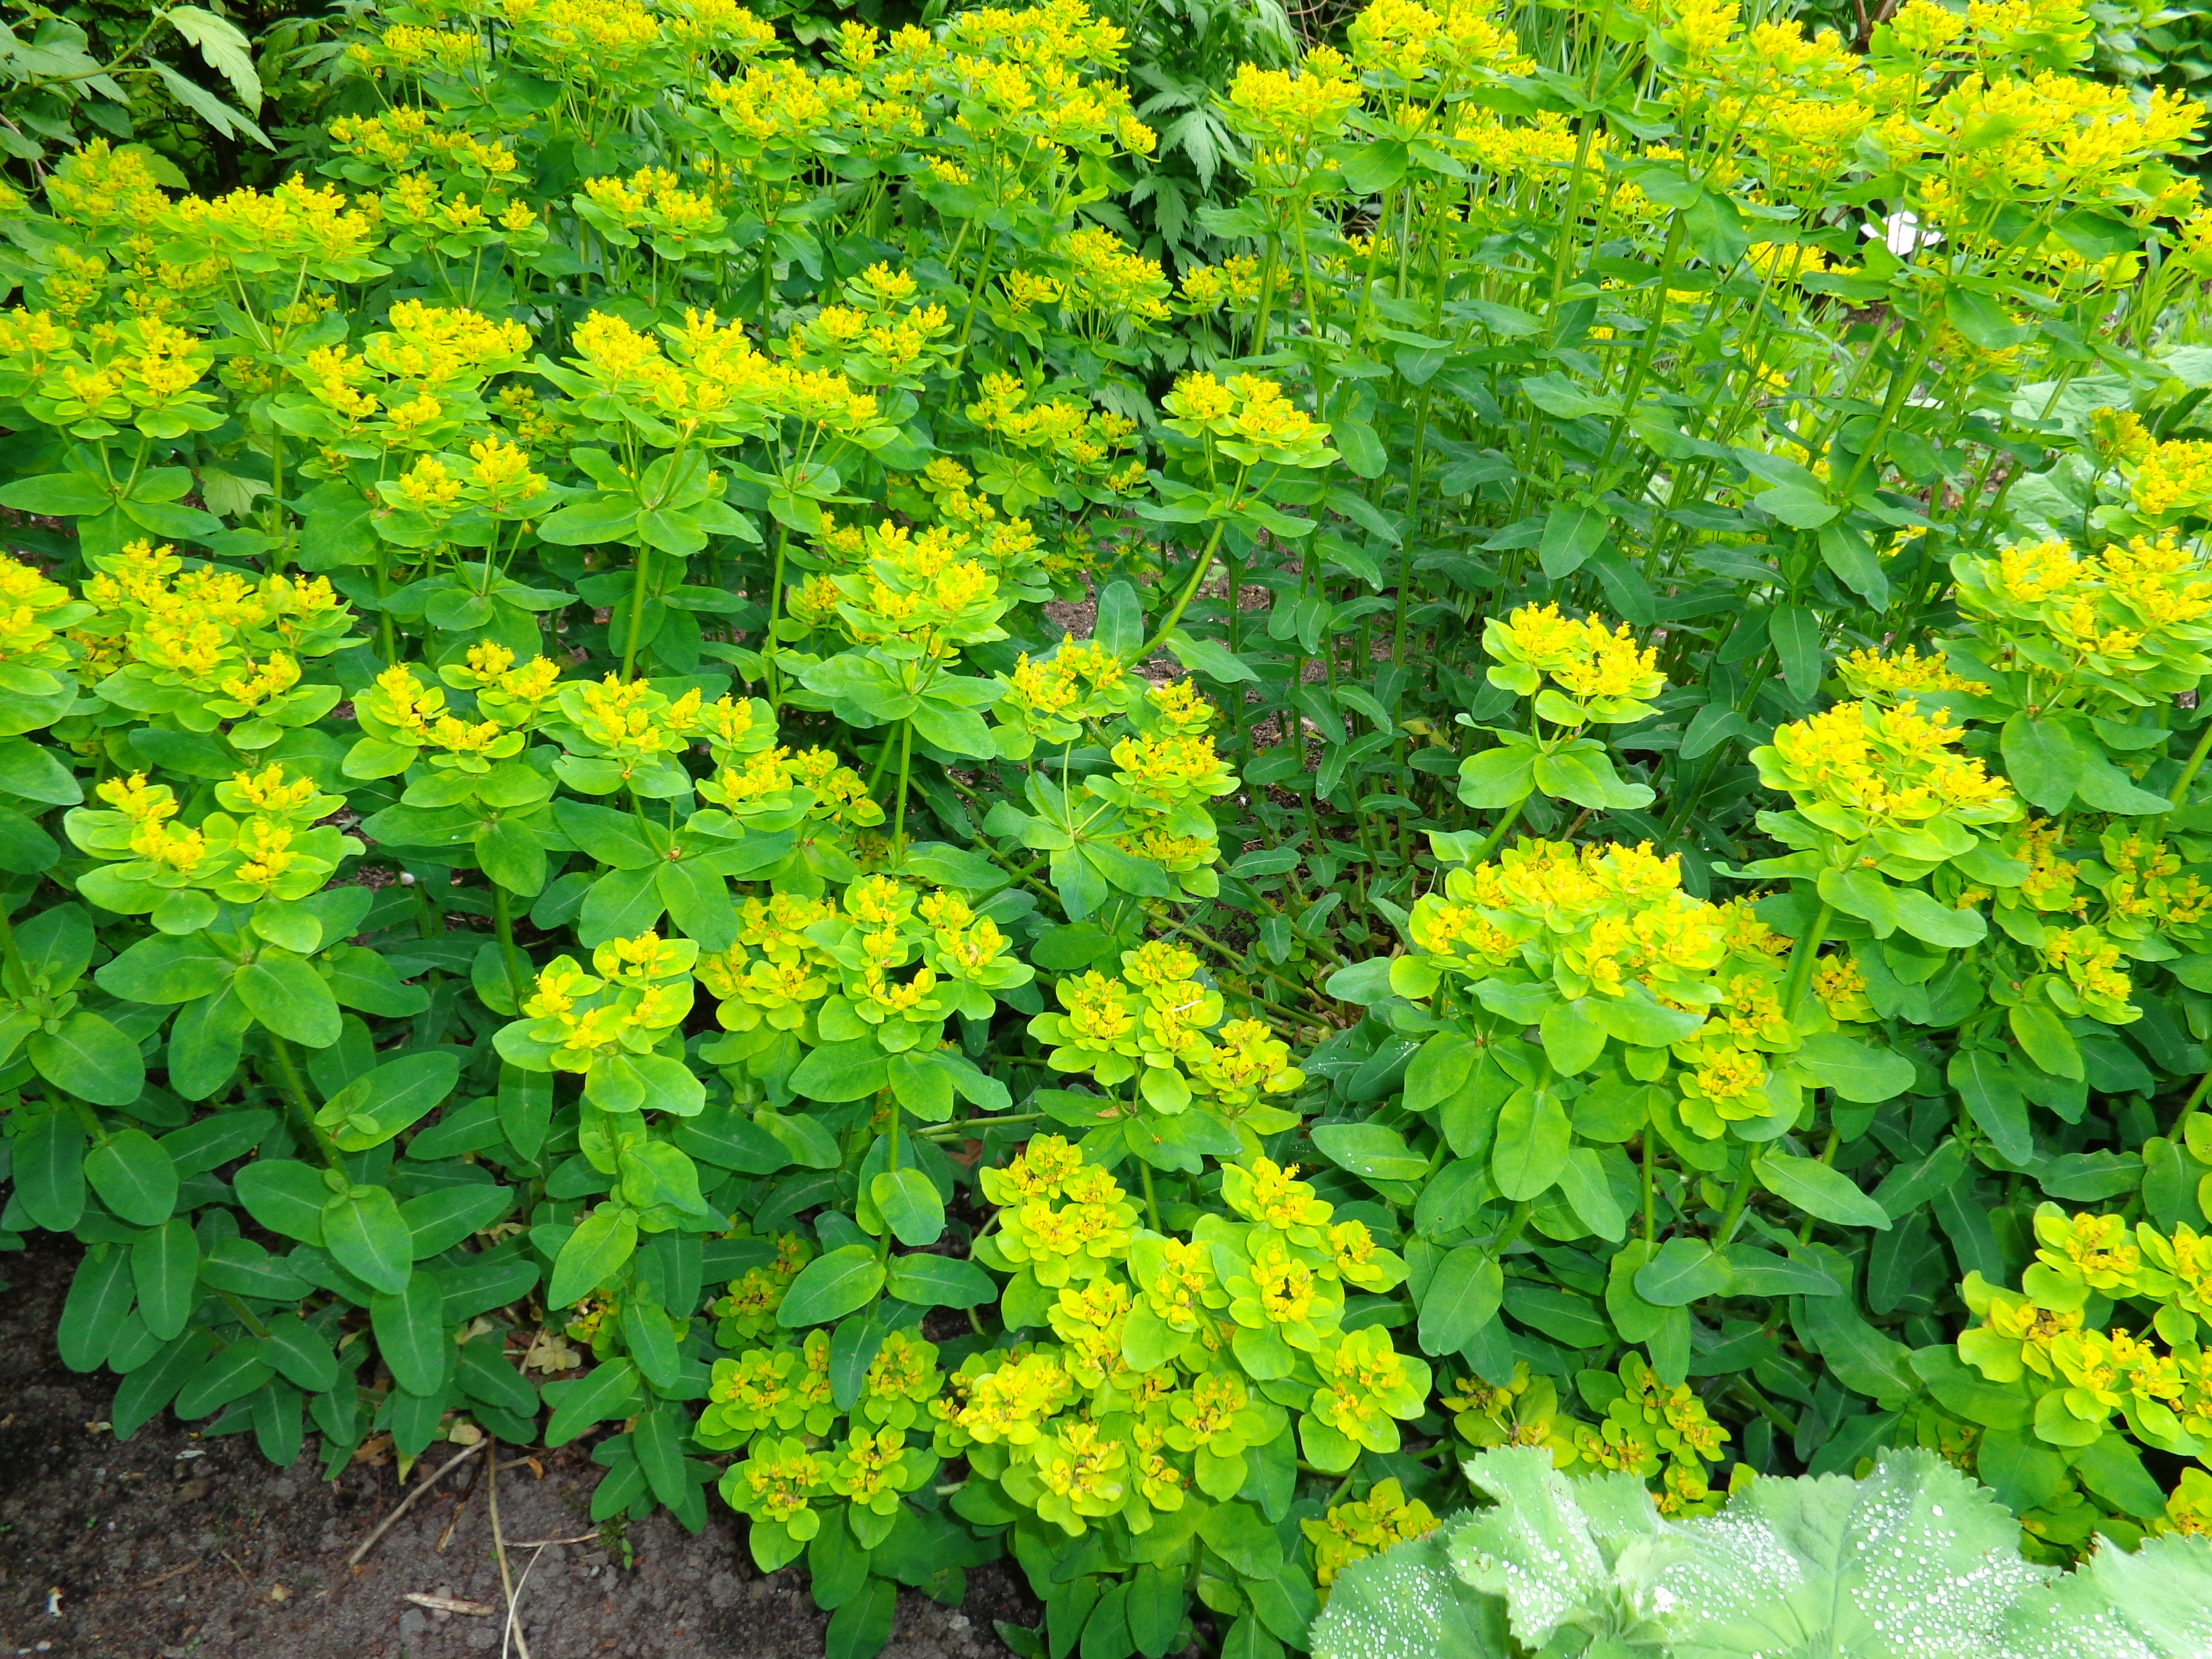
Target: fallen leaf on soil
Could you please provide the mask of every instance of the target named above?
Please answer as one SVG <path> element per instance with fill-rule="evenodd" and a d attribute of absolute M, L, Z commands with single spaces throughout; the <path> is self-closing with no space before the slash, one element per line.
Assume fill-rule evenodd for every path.
<path fill-rule="evenodd" d="M 445 1595 L 410 1592 L 404 1594 L 404 1599 L 417 1606 L 434 1611 L 488 1617 L 495 1615 L 496 1609 L 481 1602 Z"/>

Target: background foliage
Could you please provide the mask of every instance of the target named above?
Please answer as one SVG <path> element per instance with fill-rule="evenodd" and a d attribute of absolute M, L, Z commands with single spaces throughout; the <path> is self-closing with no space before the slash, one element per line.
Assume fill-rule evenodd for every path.
<path fill-rule="evenodd" d="M 12 526 L 0 649 L 6 1232 L 68 1231 L 87 1245 L 58 1338 L 67 1364 L 116 1372 L 118 1433 L 166 1409 L 337 1469 L 371 1437 L 594 1441 L 599 1517 L 733 1504 L 763 1569 L 804 1559 L 840 1654 L 880 1646 L 902 1583 L 957 1601 L 967 1568 L 1011 1555 L 1047 1611 L 1020 1652 L 1300 1650 L 1339 1573 L 1458 1507 L 1457 1454 L 1517 1445 L 1671 1527 L 1758 1475 L 1851 1474 L 1917 1447 L 1981 1479 L 2036 1567 L 2208 1523 L 2212 1025 L 2204 759 L 2212 462 L 2189 17 L 1920 1 L 1828 32 L 1710 3 L 1487 12 L 1378 0 L 1327 44 L 1240 6 L 869 15 L 525 3 L 345 8 L 243 32 L 195 8 L 11 23 L 0 372 Z"/>

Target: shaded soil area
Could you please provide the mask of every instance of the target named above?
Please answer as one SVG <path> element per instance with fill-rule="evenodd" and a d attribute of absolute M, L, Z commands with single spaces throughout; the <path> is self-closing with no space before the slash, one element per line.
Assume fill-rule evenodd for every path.
<path fill-rule="evenodd" d="M 71 1374 L 55 1358 L 52 1334 L 78 1249 L 68 1241 L 44 1240 L 0 1261 L 0 1656 L 50 1654 L 57 1659 L 178 1659 L 209 1654 L 246 1659 L 435 1659 L 501 1652 L 504 1611 L 479 1454 L 416 1501 L 356 1568 L 347 1557 L 405 1495 L 392 1463 L 356 1465 L 330 1485 L 319 1479 L 313 1435 L 292 1469 L 269 1466 L 246 1434 L 205 1440 L 166 1415 L 118 1444 L 105 1423 L 115 1377 Z M 592 1536 L 588 1498 L 600 1472 L 580 1444 L 501 1469 L 500 1523 L 520 1589 L 518 1620 L 532 1658 L 798 1659 L 821 1653 L 827 1616 L 815 1608 L 799 1569 L 763 1577 L 750 1560 L 738 1516 L 713 1501 L 707 1531 L 695 1539 L 660 1513 L 618 1537 Z M 993 1619 L 1035 1623 L 1037 1613 L 1003 1562 L 971 1573 L 965 1607 L 957 1612 L 904 1589 L 886 1659 L 1004 1659 Z M 439 1445 L 411 1471 L 418 1482 L 453 1454 Z M 461 1611 L 411 1602 L 408 1595 L 465 1604 Z"/>

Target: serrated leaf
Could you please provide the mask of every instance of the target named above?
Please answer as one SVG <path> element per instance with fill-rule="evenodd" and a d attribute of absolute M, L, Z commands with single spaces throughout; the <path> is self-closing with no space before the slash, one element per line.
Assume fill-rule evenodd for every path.
<path fill-rule="evenodd" d="M 1663 1620 L 1674 1653 L 1717 1659 L 1817 1652 L 1844 1659 L 1914 1659 L 1922 1655 L 1983 1655 L 2000 1652 L 1999 1630 L 2013 1602 L 2049 1573 L 2020 1558 L 2018 1522 L 1990 1492 L 1931 1453 L 1887 1452 L 1863 1481 L 1839 1476 L 1758 1480 L 1729 1503 L 1723 1517 L 1682 1522 L 1671 1531 L 1690 1547 L 1687 1556 L 1656 1576 L 1656 1588 L 1669 1590 L 1673 1612 Z M 2045 1645 L 2040 1654 L 2079 1653 L 2086 1649 Z"/>
<path fill-rule="evenodd" d="M 1515 1650 L 1507 1629 L 1504 1601 L 1467 1584 L 1450 1567 L 1443 1534 L 1437 1533 L 1356 1562 L 1338 1574 L 1322 1615 L 1312 1626 L 1310 1638 L 1312 1659 L 1370 1659 L 1382 1653 L 1440 1659 L 1507 1659 Z"/>

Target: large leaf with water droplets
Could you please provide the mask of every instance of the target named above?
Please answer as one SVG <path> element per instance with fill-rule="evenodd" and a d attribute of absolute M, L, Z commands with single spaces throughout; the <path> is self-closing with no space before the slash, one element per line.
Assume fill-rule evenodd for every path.
<path fill-rule="evenodd" d="M 1508 1659 L 1516 1652 L 1507 1630 L 1504 1602 L 1462 1582 L 1450 1567 L 1441 1531 L 1357 1562 L 1336 1576 L 1327 1606 L 1309 1632 L 1312 1659 L 1378 1659 L 1386 1655 L 1405 1659 Z"/>
<path fill-rule="evenodd" d="M 2212 1651 L 2212 1537 L 2168 1534 L 2149 1538 L 2132 1554 L 2106 1543 L 2073 1575 L 2028 1595 L 2016 1605 L 2007 1622 L 2003 1659 L 2040 1659 L 2048 1655 L 2064 1655 L 2069 1659 L 2198 1659 Z"/>
<path fill-rule="evenodd" d="M 1715 1518 L 1682 1522 L 1669 1529 L 1690 1551 L 1661 1571 L 1645 1599 L 1666 1628 L 1670 1659 L 1747 1659 L 1820 1655 L 1825 1659 L 1984 1659 L 2003 1650 L 2001 1631 L 2019 1600 L 2051 1574 L 2021 1558 L 2018 1522 L 1994 1495 L 1929 1452 L 1887 1452 L 1864 1480 L 1839 1475 L 1756 1480 Z M 2075 1651 L 2060 1644 L 2038 1650 L 2051 1655 Z"/>
<path fill-rule="evenodd" d="M 1665 1528 L 1642 1481 L 1628 1475 L 1609 1474 L 1571 1481 L 1556 1470 L 1548 1452 L 1526 1447 L 1492 1449 L 1465 1464 L 1469 1481 L 1495 1501 L 1495 1507 L 1474 1515 L 1450 1535 L 1447 1553 L 1460 1577 L 1481 1591 L 1505 1600 L 1511 1633 L 1531 1650 L 1543 1646 L 1564 1623 L 1590 1625 L 1594 1610 L 1601 1614 L 1595 1633 L 1631 1636 L 1603 1613 L 1614 1597 L 1615 1565 L 1631 1547 L 1658 1539 Z"/>
<path fill-rule="evenodd" d="M 2133 1557 L 2108 1546 L 2070 1580 L 2021 1557 L 2017 1522 L 1991 1492 L 1928 1452 L 1886 1451 L 1869 1477 L 1759 1478 L 1714 1517 L 1674 1522 L 1658 1516 L 1642 1482 L 1625 1474 L 1570 1480 L 1539 1449 L 1516 1448 L 1488 1450 L 1465 1464 L 1469 1481 L 1494 1504 L 1423 1540 L 1395 1547 L 1344 1574 L 1312 1633 L 1314 1659 L 1483 1659 L 1539 1651 L 1661 1659 L 2178 1659 L 2212 1655 L 2212 1540 L 2160 1539 Z"/>

